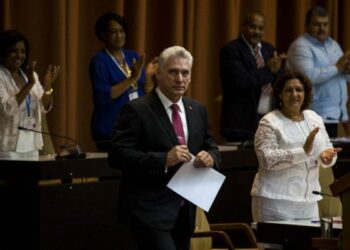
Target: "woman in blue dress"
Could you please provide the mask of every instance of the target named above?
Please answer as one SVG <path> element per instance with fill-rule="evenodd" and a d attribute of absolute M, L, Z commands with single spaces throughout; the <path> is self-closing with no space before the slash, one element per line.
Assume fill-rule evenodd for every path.
<path fill-rule="evenodd" d="M 109 141 L 113 138 L 115 125 L 120 111 L 123 105 L 129 101 L 145 94 L 145 91 L 152 89 L 153 85 L 151 80 L 146 80 L 146 75 L 143 68 L 144 64 L 144 56 L 139 56 L 137 52 L 124 49 L 127 31 L 127 25 L 124 18 L 114 13 L 106 13 L 98 18 L 95 27 L 95 36 L 105 44 L 105 48 L 97 53 L 91 60 L 89 69 L 90 79 L 92 83 L 94 107 L 91 123 L 91 130 L 92 138 L 95 142 L 99 151 L 108 151 L 109 147 Z M 149 79 L 156 68 L 156 58 L 147 67 Z"/>

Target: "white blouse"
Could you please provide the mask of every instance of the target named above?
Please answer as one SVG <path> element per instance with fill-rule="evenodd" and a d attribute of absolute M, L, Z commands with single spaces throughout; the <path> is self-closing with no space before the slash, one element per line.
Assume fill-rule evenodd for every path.
<path fill-rule="evenodd" d="M 25 131 L 19 131 L 17 126 L 24 126 L 23 121 L 27 108 L 25 99 L 19 106 L 15 95 L 20 91 L 10 73 L 4 66 L 0 65 L 0 143 L 0 152 L 23 152 L 41 149 L 43 145 L 42 134 Z M 44 92 L 36 73 L 34 73 L 35 83 L 30 92 L 31 97 L 30 102 L 30 115 L 33 119 L 35 126 L 33 129 L 41 131 L 41 112 L 47 112 L 44 108 L 41 101 Z M 23 135 L 22 145 L 18 145 L 19 135 Z M 26 139 L 29 138 L 29 141 Z"/>
<path fill-rule="evenodd" d="M 319 166 L 326 167 L 332 166 L 336 160 L 336 156 L 330 165 L 326 165 L 320 160 L 320 155 L 325 149 L 333 147 L 324 126 L 322 118 L 313 111 L 307 110 L 303 110 L 304 121 L 300 122 L 293 121 L 284 116 L 279 110 L 274 110 L 262 118 L 259 124 L 255 137 L 255 149 L 259 164 L 258 172 L 255 177 L 251 192 L 251 196 L 259 196 L 274 199 L 279 199 L 302 202 L 313 202 L 321 199 L 322 197 L 312 194 L 312 191 L 320 191 L 319 179 Z M 315 138 L 312 151 L 308 157 L 305 153 L 303 147 L 307 137 L 312 130 L 318 126 L 320 129 Z"/>

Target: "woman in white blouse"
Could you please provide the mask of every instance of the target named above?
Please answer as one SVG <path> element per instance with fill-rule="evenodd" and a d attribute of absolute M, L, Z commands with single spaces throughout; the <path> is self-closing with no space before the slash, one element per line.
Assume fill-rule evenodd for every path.
<path fill-rule="evenodd" d="M 254 180 L 251 192 L 252 198 L 252 213 L 254 221 L 293 220 L 318 218 L 318 206 L 317 202 L 321 197 L 312 193 L 314 191 L 320 191 L 319 178 L 319 167 L 331 167 L 335 162 L 340 148 L 333 148 L 326 131 L 321 117 L 311 110 L 306 109 L 312 100 L 312 86 L 308 78 L 300 73 L 286 72 L 276 83 L 274 87 L 274 96 L 276 100 L 277 108 L 263 117 L 260 122 L 255 137 L 254 145 L 259 163 L 259 168 Z"/>
<path fill-rule="evenodd" d="M 41 134 L 29 131 L 19 130 L 18 127 L 23 127 L 28 129 L 41 130 L 41 113 L 50 111 L 52 105 L 52 83 L 57 78 L 60 68 L 57 66 L 49 66 L 42 86 L 35 71 L 34 72 L 36 63 L 34 62 L 27 66 L 27 62 L 29 49 L 29 44 L 26 38 L 16 30 L 10 30 L 0 33 L 0 132 L 0 155 L 9 157 L 28 156 L 37 156 L 40 149 L 42 149 L 43 143 Z"/>

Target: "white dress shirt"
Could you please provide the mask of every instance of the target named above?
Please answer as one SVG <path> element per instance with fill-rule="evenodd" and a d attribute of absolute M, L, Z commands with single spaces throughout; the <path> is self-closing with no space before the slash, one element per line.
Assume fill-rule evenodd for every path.
<path fill-rule="evenodd" d="M 188 132 L 187 123 L 186 114 L 183 102 L 181 97 L 180 100 L 176 103 L 179 107 L 179 112 L 183 127 L 186 143 L 188 142 Z M 161 91 L 158 86 L 156 89 L 156 93 L 157 93 L 166 111 L 171 122 L 172 122 L 172 112 L 173 112 L 170 105 L 175 104 L 169 100 Z"/>

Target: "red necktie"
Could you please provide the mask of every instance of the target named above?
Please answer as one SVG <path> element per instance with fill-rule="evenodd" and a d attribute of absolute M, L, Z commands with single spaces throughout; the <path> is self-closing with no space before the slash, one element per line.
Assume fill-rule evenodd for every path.
<path fill-rule="evenodd" d="M 260 49 L 257 45 L 254 50 L 255 56 L 257 67 L 258 68 L 263 68 L 265 65 L 264 60 L 260 52 Z"/>
<path fill-rule="evenodd" d="M 177 136 L 178 142 L 181 145 L 185 145 L 186 143 L 186 141 L 184 133 L 183 126 L 179 112 L 179 107 L 177 104 L 173 104 L 171 105 L 172 113 L 172 122 L 175 132 Z"/>

